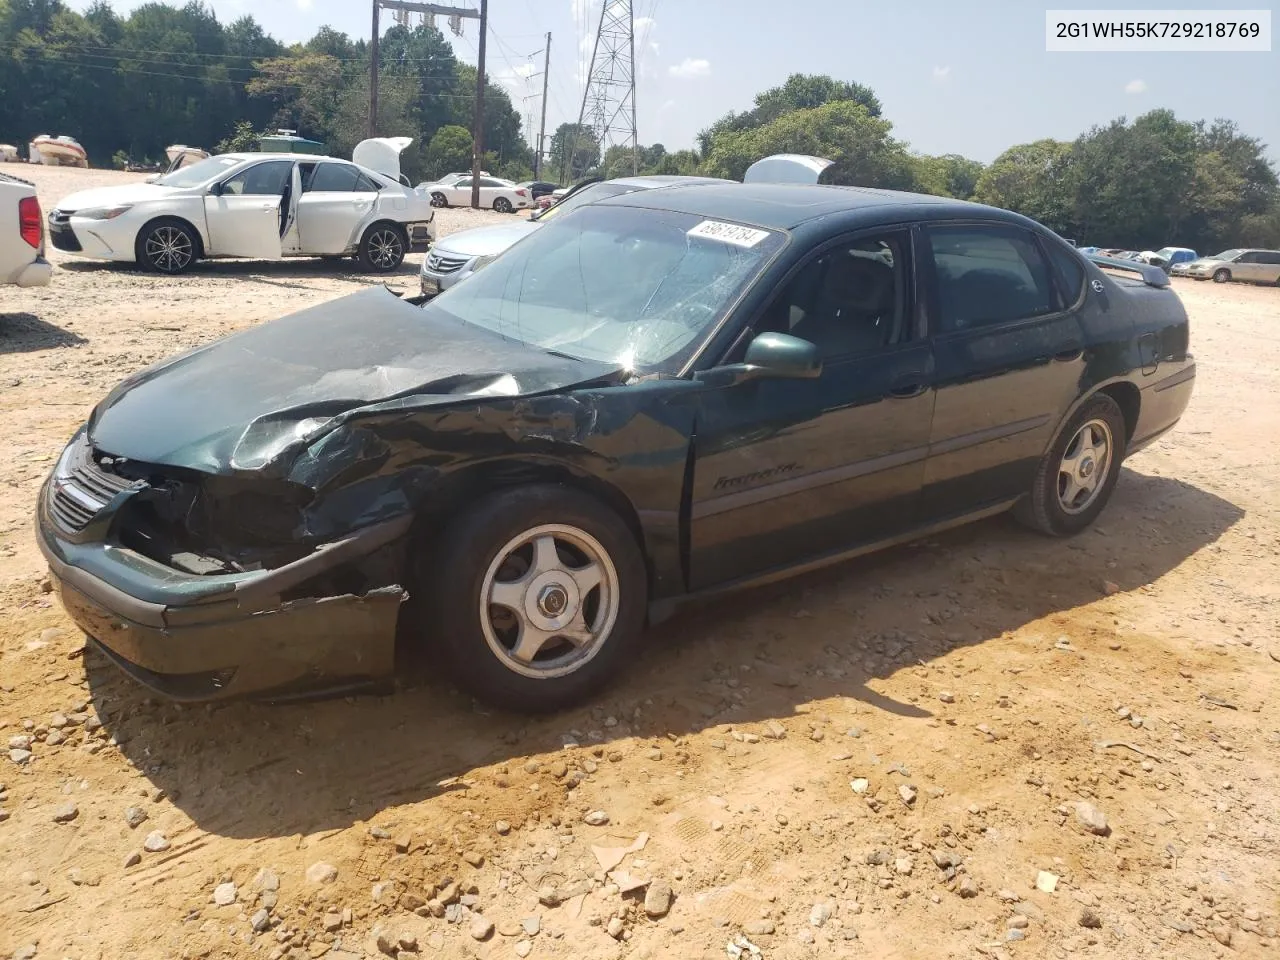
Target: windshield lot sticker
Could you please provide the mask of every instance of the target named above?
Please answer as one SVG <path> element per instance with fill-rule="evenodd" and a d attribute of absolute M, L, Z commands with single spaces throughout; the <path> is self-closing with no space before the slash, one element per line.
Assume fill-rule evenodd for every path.
<path fill-rule="evenodd" d="M 688 236 L 717 240 L 746 248 L 753 247 L 769 236 L 768 231 L 751 228 L 729 223 L 711 220 L 705 220 L 688 231 Z"/>

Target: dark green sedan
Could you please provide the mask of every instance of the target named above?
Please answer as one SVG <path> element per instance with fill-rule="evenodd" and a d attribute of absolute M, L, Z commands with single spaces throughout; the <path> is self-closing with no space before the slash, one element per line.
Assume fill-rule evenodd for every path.
<path fill-rule="evenodd" d="M 859 188 L 730 183 L 646 190 L 583 207 L 530 235 L 465 282 L 423 305 L 374 288 L 245 331 L 133 375 L 106 397 L 66 448 L 38 499 L 38 536 L 66 609 L 101 651 L 141 682 L 172 698 L 287 697 L 377 686 L 392 676 L 397 646 L 424 645 L 450 664 L 459 683 L 491 703 L 528 710 L 556 709 L 589 695 L 620 671 L 652 625 L 685 601 L 762 582 L 1011 509 L 1032 529 L 1063 537 L 1085 529 L 1106 506 L 1125 458 L 1172 428 L 1188 404 L 1195 376 L 1185 311 L 1158 267 L 1087 259 L 1042 226 L 1007 211 L 935 197 Z"/>

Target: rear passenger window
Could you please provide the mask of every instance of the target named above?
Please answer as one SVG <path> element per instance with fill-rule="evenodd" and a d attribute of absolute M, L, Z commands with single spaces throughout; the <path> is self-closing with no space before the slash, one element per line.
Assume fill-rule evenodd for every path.
<path fill-rule="evenodd" d="M 359 170 L 350 165 L 333 163 L 322 163 L 317 166 L 303 192 L 350 192 L 356 189 L 357 182 L 361 177 Z"/>
<path fill-rule="evenodd" d="M 1050 240 L 1044 240 L 1044 246 L 1049 250 L 1049 256 L 1057 271 L 1062 288 L 1064 302 L 1069 306 L 1075 303 L 1080 295 L 1086 276 L 1084 268 L 1079 255 Z"/>
<path fill-rule="evenodd" d="M 943 333 L 978 328 L 1036 317 L 1055 311 L 1053 288 L 1048 268 L 1030 234 L 1015 227 L 987 226 L 937 226 L 928 230 L 936 270 L 940 328 Z"/>

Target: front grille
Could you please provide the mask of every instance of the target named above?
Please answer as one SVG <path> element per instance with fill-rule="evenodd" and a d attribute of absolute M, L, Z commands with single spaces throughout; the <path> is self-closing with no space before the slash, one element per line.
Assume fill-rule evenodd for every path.
<path fill-rule="evenodd" d="M 69 223 L 71 216 L 75 211 L 55 209 L 49 214 L 48 221 L 50 242 L 57 249 L 70 252 L 78 252 L 83 249 Z"/>
<path fill-rule="evenodd" d="M 451 257 L 437 253 L 432 253 L 426 260 L 426 268 L 434 273 L 447 274 L 457 272 L 469 262 L 469 258 L 464 258 Z"/>
<path fill-rule="evenodd" d="M 50 503 L 51 512 L 56 522 L 65 529 L 74 532 L 80 531 L 118 494 L 133 486 L 132 481 L 108 472 L 95 462 L 87 439 L 82 437 L 71 450 L 54 478 Z"/>

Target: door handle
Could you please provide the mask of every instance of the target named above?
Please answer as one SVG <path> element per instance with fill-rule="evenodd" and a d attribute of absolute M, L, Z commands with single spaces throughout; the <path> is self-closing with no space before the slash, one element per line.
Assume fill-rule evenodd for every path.
<path fill-rule="evenodd" d="M 919 375 L 909 375 L 898 380 L 889 390 L 890 398 L 907 399 L 919 396 L 927 390 L 927 385 Z"/>

